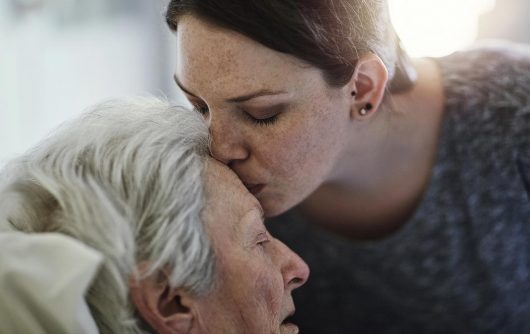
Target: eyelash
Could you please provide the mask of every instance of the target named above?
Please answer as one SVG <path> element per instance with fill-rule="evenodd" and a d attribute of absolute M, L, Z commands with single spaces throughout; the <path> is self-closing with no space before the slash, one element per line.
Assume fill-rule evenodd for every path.
<path fill-rule="evenodd" d="M 261 238 L 257 243 L 259 246 L 264 247 L 266 243 L 270 242 L 270 239 L 266 233 L 264 233 L 264 237 L 266 238 Z"/>
<path fill-rule="evenodd" d="M 262 126 L 268 126 L 273 124 L 277 121 L 279 114 L 274 115 L 270 117 L 262 119 L 258 119 L 253 117 L 248 113 L 247 112 L 243 112 L 250 121 L 257 125 Z M 196 105 L 193 105 L 194 109 L 198 112 L 204 116 L 208 114 L 209 110 L 208 107 Z"/>
<path fill-rule="evenodd" d="M 273 124 L 277 121 L 279 114 L 274 115 L 270 117 L 262 119 L 257 119 L 253 117 L 247 113 L 245 113 L 250 119 L 252 122 L 260 126 L 268 126 Z"/>

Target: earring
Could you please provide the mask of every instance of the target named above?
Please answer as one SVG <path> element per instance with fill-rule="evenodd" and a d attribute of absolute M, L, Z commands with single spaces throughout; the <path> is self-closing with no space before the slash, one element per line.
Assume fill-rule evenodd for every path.
<path fill-rule="evenodd" d="M 362 109 L 360 109 L 359 113 L 361 116 L 365 116 L 373 107 L 371 103 L 367 103 Z"/>
<path fill-rule="evenodd" d="M 356 91 L 352 91 L 351 96 L 356 96 Z"/>

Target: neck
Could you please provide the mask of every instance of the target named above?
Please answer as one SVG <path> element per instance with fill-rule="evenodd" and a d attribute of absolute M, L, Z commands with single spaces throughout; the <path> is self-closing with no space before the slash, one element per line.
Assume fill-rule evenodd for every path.
<path fill-rule="evenodd" d="M 377 192 L 382 188 L 391 187 L 403 177 L 409 178 L 410 174 L 415 174 L 419 166 L 424 166 L 433 158 L 432 154 L 435 149 L 436 133 L 440 125 L 442 104 L 439 91 L 432 86 L 433 64 L 422 60 L 415 61 L 418 72 L 418 82 L 412 90 L 402 94 L 388 96 L 380 109 L 368 121 L 354 122 L 350 138 L 345 138 L 349 143 L 327 181 L 333 183 L 337 183 L 347 187 L 352 191 L 360 191 L 365 193 L 371 189 Z"/>
<path fill-rule="evenodd" d="M 363 122 L 355 122 L 349 138 L 345 139 L 352 143 L 345 150 L 326 183 L 303 203 L 301 207 L 305 213 L 326 225 L 332 224 L 329 219 L 336 220 L 339 227 L 355 231 L 362 225 L 376 235 L 392 230 L 409 216 L 422 194 L 429 179 L 431 170 L 434 163 L 443 107 L 442 89 L 436 65 L 432 61 L 416 60 L 415 64 L 418 74 L 418 82 L 410 92 L 389 96 L 384 106 L 373 117 Z"/>

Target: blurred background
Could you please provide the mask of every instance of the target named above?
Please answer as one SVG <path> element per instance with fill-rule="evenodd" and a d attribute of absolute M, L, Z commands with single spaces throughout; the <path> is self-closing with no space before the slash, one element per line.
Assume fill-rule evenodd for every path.
<path fill-rule="evenodd" d="M 175 59 L 174 40 L 164 23 L 164 10 L 168 0 L 0 0 L 0 167 L 9 159 L 25 151 L 62 122 L 76 116 L 88 106 L 105 98 L 135 94 L 152 94 L 166 96 L 179 103 L 185 103 L 172 81 Z M 393 22 L 407 49 L 413 56 L 442 56 L 470 45 L 478 39 L 499 38 L 530 44 L 530 0 L 389 0 Z"/>

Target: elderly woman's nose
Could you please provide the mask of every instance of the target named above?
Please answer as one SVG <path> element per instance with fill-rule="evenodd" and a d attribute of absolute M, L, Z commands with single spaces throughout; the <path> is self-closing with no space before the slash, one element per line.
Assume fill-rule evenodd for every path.
<path fill-rule="evenodd" d="M 282 264 L 282 273 L 284 277 L 284 282 L 287 289 L 292 290 L 296 289 L 306 283 L 309 276 L 310 271 L 308 265 L 295 253 L 285 245 L 281 242 L 281 246 L 283 249 L 283 253 L 284 261 Z"/>
<path fill-rule="evenodd" d="M 220 117 L 211 117 L 208 123 L 211 141 L 210 144 L 210 152 L 213 158 L 229 166 L 233 162 L 239 160 L 245 160 L 248 155 L 248 151 L 245 146 L 243 138 L 238 130 L 234 128 L 234 124 L 230 125 Z"/>

